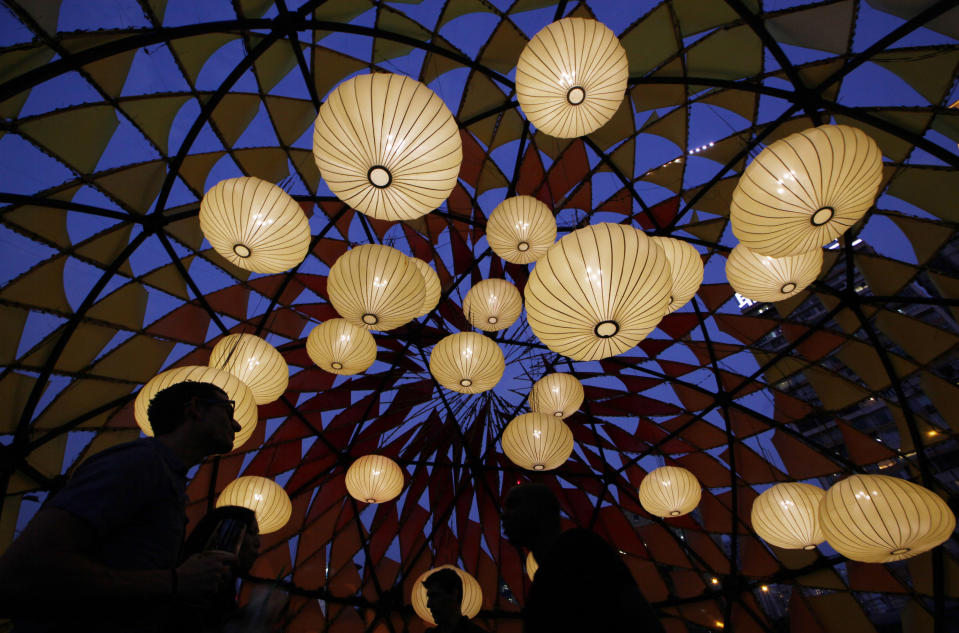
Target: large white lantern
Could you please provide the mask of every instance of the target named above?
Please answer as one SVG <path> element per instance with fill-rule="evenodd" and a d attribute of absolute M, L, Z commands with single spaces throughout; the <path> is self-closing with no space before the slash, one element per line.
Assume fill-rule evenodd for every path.
<path fill-rule="evenodd" d="M 580 381 L 570 374 L 566 373 L 551 373 L 537 380 L 532 386 L 529 398 L 530 407 L 532 411 L 546 414 L 560 419 L 564 419 L 579 409 L 584 399 L 584 389 Z"/>
<path fill-rule="evenodd" d="M 401 326 L 413 319 L 420 311 L 424 301 L 425 284 L 423 275 L 410 258 L 396 249 L 385 245 L 365 244 L 351 249 L 336 259 L 328 274 L 327 287 L 330 302 L 339 314 L 353 324 L 373 330 L 387 331 Z"/>
<path fill-rule="evenodd" d="M 765 541 L 777 547 L 788 549 L 814 550 L 825 538 L 820 527 L 819 514 L 820 503 L 826 492 L 822 489 L 813 485 L 797 482 L 778 483 L 759 495 L 753 503 L 751 511 L 751 521 L 753 529 Z"/>
<path fill-rule="evenodd" d="M 135 421 L 147 437 L 154 435 L 148 416 L 149 403 L 157 393 L 175 384 L 188 381 L 210 383 L 222 389 L 235 404 L 234 418 L 241 428 L 234 436 L 233 449 L 240 448 L 252 434 L 258 421 L 258 410 L 253 394 L 245 384 L 230 372 L 212 367 L 196 366 L 182 366 L 165 371 L 155 376 L 147 382 L 137 395 L 134 405 Z"/>
<path fill-rule="evenodd" d="M 689 243 L 675 238 L 659 236 L 649 238 L 662 249 L 670 266 L 672 287 L 667 313 L 671 313 L 686 304 L 696 293 L 702 283 L 704 272 L 703 260 L 697 250 Z"/>
<path fill-rule="evenodd" d="M 377 347 L 374 339 L 369 330 L 356 326 L 341 317 L 325 321 L 311 330 L 306 342 L 306 351 L 313 362 L 324 371 L 342 375 L 353 375 L 364 371 L 370 367 L 376 359 Z"/>
<path fill-rule="evenodd" d="M 789 298 L 805 289 L 819 276 L 822 267 L 823 257 L 822 249 L 818 248 L 804 253 L 778 258 L 757 254 L 742 244 L 738 244 L 729 255 L 725 267 L 727 278 L 734 291 L 754 301 L 763 302 L 775 302 Z"/>
<path fill-rule="evenodd" d="M 641 231 L 626 225 L 601 223 L 573 231 L 557 241 L 537 263 L 525 288 L 527 320 L 534 333 L 549 349 L 575 360 L 598 360 L 622 353 L 635 346 L 654 329 L 666 313 L 672 285 L 670 268 L 663 251 Z"/>
<path fill-rule="evenodd" d="M 284 393 L 288 385 L 289 375 L 289 368 L 284 358 L 275 348 L 260 337 L 250 334 L 231 334 L 222 338 L 213 348 L 209 362 L 209 366 L 228 371 L 237 377 L 249 387 L 257 404 L 267 404 L 276 400 Z"/>
<path fill-rule="evenodd" d="M 874 140 L 858 129 L 843 125 L 824 125 L 792 134 L 769 145 L 747 167 L 733 192 L 730 215 L 733 233 L 747 247 L 760 254 L 778 257 L 798 254 L 817 249 L 832 241 L 865 215 L 875 200 L 882 177 L 882 154 Z"/>
<path fill-rule="evenodd" d="M 462 158 L 462 144 L 459 128 L 451 113 L 440 97 L 422 83 L 401 75 L 386 73 L 377 73 L 356 76 L 338 85 L 320 108 L 314 128 L 313 153 L 320 174 L 334 194 L 351 207 L 374 218 L 391 221 L 417 218 L 437 208 L 450 194 L 456 183 Z"/>
<path fill-rule="evenodd" d="M 416 257 L 410 257 L 410 260 L 423 276 L 424 282 L 424 297 L 418 313 L 415 318 L 423 316 L 427 314 L 433 310 L 439 302 L 442 292 L 441 284 L 438 275 L 432 266 L 426 262 Z"/>
<path fill-rule="evenodd" d="M 229 506 L 240 506 L 252 510 L 255 514 L 260 534 L 265 534 L 277 531 L 288 522 L 292 512 L 291 500 L 285 490 L 271 479 L 258 476 L 241 476 L 229 483 L 220 494 L 216 501 L 216 507 Z"/>
<path fill-rule="evenodd" d="M 522 52 L 517 63 L 516 78 L 517 99 L 522 110 L 531 123 L 547 134 L 561 138 L 572 138 L 586 135 L 600 127 L 613 117 L 624 97 L 628 78 L 628 61 L 625 49 L 611 30 L 598 21 L 572 17 L 562 19 L 546 26 L 531 39 Z"/>
<path fill-rule="evenodd" d="M 463 312 L 472 325 L 485 331 L 497 331 L 505 329 L 512 325 L 519 317 L 522 311 L 522 297 L 514 285 L 503 279 L 487 279 L 479 282 L 469 290 L 463 301 Z"/>
<path fill-rule="evenodd" d="M 461 569 L 452 565 L 446 564 L 428 570 L 419 576 L 414 583 L 411 598 L 411 602 L 415 612 L 424 622 L 431 626 L 437 625 L 427 607 L 427 592 L 423 582 L 431 574 L 442 569 L 451 569 L 455 571 L 462 581 L 463 595 L 460 611 L 462 615 L 468 618 L 473 618 L 478 614 L 482 606 L 482 592 L 480 584 L 473 576 Z"/>
<path fill-rule="evenodd" d="M 221 181 L 205 194 L 200 204 L 199 219 L 201 231 L 216 252 L 238 267 L 255 272 L 271 274 L 286 271 L 302 262 L 308 251 L 311 238 L 308 220 L 299 204 L 279 187 L 256 177 L 241 177 Z"/>
<path fill-rule="evenodd" d="M 557 227 L 554 215 L 548 206 L 533 196 L 521 195 L 507 198 L 494 209 L 487 222 L 486 229 L 487 240 L 490 247 L 498 256 L 509 262 L 517 264 L 527 264 L 540 258 L 556 240 Z"/>
<path fill-rule="evenodd" d="M 956 525 L 955 516 L 943 499 L 923 486 L 895 477 L 880 475 L 852 475 L 830 486 L 820 505 L 820 525 L 828 543 L 843 556 L 860 562 L 883 563 L 911 557 L 932 549 L 951 537 Z"/>
<path fill-rule="evenodd" d="M 393 499 L 401 493 L 404 483 L 404 475 L 402 469 L 390 458 L 380 455 L 365 455 L 353 462 L 347 471 L 345 478 L 345 483 L 347 490 L 352 497 L 362 502 L 369 503 L 382 503 Z"/>
<path fill-rule="evenodd" d="M 430 354 L 429 365 L 430 372 L 443 387 L 460 393 L 473 394 L 486 391 L 494 387 L 501 378 L 505 368 L 505 361 L 500 347 L 490 338 L 474 332 L 464 332 L 449 335 L 440 340 L 434 347 Z"/>
<path fill-rule="evenodd" d="M 533 412 L 517 416 L 505 428 L 502 434 L 501 443 L 504 454 L 516 465 L 527 470 L 539 471 L 556 469 L 567 461 L 572 452 L 574 444 L 572 432 L 566 424 L 558 418 L 541 413 Z"/>
<path fill-rule="evenodd" d="M 685 468 L 670 466 L 663 466 L 648 473 L 641 482 L 639 490 L 639 499 L 642 506 L 648 513 L 661 517 L 676 517 L 687 514 L 698 506 L 701 496 L 701 485 L 693 474 Z"/>

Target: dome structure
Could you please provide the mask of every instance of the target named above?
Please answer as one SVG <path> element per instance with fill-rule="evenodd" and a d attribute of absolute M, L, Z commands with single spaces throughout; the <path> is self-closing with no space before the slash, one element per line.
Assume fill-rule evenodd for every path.
<path fill-rule="evenodd" d="M 242 177 L 223 180 L 210 189 L 204 196 L 200 206 L 199 221 L 203 234 L 217 252 L 235 266 L 258 273 L 278 273 L 297 266 L 306 256 L 311 237 L 308 221 L 298 203 L 278 186 L 256 177 Z"/>
<path fill-rule="evenodd" d="M 337 318 L 326 321 L 311 330 L 306 342 L 306 351 L 312 361 L 323 370 L 334 374 L 351 375 L 366 371 L 376 359 L 377 347 L 372 334 L 365 328 L 354 325 L 345 319 Z"/>
<path fill-rule="evenodd" d="M 556 417 L 535 412 L 518 415 L 504 429 L 501 442 L 503 451 L 510 461 L 524 469 L 534 471 L 555 470 L 568 460 L 572 452 L 574 444 L 572 432 L 566 424 Z"/>
<path fill-rule="evenodd" d="M 390 458 L 380 455 L 365 455 L 353 462 L 347 471 L 345 479 L 346 488 L 350 495 L 359 501 L 372 504 L 381 503 L 392 500 L 401 493 L 404 483 L 404 474 L 401 468 Z"/>
<path fill-rule="evenodd" d="M 756 533 L 766 542 L 785 549 L 795 549 L 812 550 L 825 540 L 820 524 L 819 515 L 820 504 L 826 493 L 823 489 L 813 485 L 799 482 L 789 482 L 776 484 L 759 495 L 753 503 L 751 511 L 751 524 Z"/>
<path fill-rule="evenodd" d="M 504 355 L 498 345 L 488 337 L 472 332 L 461 332 L 446 336 L 435 345 L 429 356 L 429 370 L 438 383 L 447 389 L 466 394 L 475 394 L 490 390 L 500 381 L 505 368 Z"/>
<path fill-rule="evenodd" d="M 672 237 L 651 236 L 651 240 L 662 249 L 670 268 L 672 286 L 667 313 L 673 312 L 683 306 L 695 295 L 703 281 L 704 273 L 704 266 L 699 252 L 687 242 Z"/>
<path fill-rule="evenodd" d="M 757 254 L 742 244 L 738 244 L 731 252 L 726 263 L 725 271 L 730 284 L 735 291 L 753 301 L 774 302 L 790 298 L 806 289 L 820 275 L 823 259 L 823 251 L 818 248 L 801 254 L 776 258 Z"/>
<path fill-rule="evenodd" d="M 579 409 L 584 399 L 584 389 L 582 383 L 572 375 L 567 373 L 550 373 L 535 382 L 530 390 L 529 403 L 532 411 L 546 414 L 561 419 L 567 418 Z"/>
<path fill-rule="evenodd" d="M 522 297 L 514 285 L 502 279 L 485 279 L 470 288 L 463 301 L 463 312 L 472 325 L 485 331 L 494 332 L 508 328 L 517 320 L 522 312 Z"/>
<path fill-rule="evenodd" d="M 375 73 L 355 76 L 336 87 L 320 108 L 313 134 L 313 152 L 317 167 L 328 186 L 343 202 L 373 218 L 390 221 L 415 219 L 435 209 L 449 196 L 455 184 L 462 160 L 462 144 L 458 127 L 450 111 L 440 97 L 423 84 L 403 75 L 388 73 Z"/>
<path fill-rule="evenodd" d="M 639 499 L 642 506 L 648 513 L 665 518 L 675 518 L 692 512 L 699 504 L 701 497 L 701 486 L 694 474 L 685 468 L 674 466 L 662 466 L 650 472 L 643 478 L 639 488 Z"/>
<path fill-rule="evenodd" d="M 423 583 L 430 574 L 443 569 L 453 569 L 461 579 L 463 588 L 463 597 L 461 605 L 461 613 L 468 618 L 474 618 L 479 612 L 482 606 L 483 599 L 482 590 L 478 581 L 472 575 L 453 565 L 446 564 L 435 567 L 424 572 L 414 581 L 410 601 L 417 616 L 421 618 L 429 627 L 437 625 L 427 607 L 427 593 Z"/>
<path fill-rule="evenodd" d="M 289 368 L 282 355 L 272 346 L 261 338 L 251 334 L 231 334 L 221 339 L 214 347 L 210 357 L 209 366 L 228 371 L 250 388 L 256 404 L 267 404 L 276 400 L 286 391 L 289 379 Z"/>
<path fill-rule="evenodd" d="M 491 249 L 500 257 L 511 263 L 520 264 L 527 264 L 540 258 L 555 241 L 557 232 L 556 221 L 550 209 L 544 203 L 532 196 L 521 195 L 507 198 L 497 206 L 490 215 L 486 227 L 486 236 Z"/>
<path fill-rule="evenodd" d="M 284 489 L 270 478 L 256 476 L 242 476 L 228 483 L 216 500 L 216 507 L 231 506 L 240 506 L 254 511 L 259 529 L 259 534 L 264 535 L 274 532 L 285 526 L 290 519 L 292 511 L 292 504 L 288 495 Z"/>

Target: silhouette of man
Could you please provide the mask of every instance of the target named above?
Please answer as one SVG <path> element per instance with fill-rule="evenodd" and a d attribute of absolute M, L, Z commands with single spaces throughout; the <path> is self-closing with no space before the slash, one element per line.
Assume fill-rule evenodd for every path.
<path fill-rule="evenodd" d="M 199 553 L 179 563 L 186 522 L 186 470 L 209 455 L 229 452 L 239 425 L 233 418 L 234 404 L 221 389 L 209 383 L 183 382 L 159 392 L 150 403 L 147 414 L 156 437 L 121 444 L 90 457 L 79 467 L 65 487 L 50 498 L 0 559 L 0 616 L 16 617 L 15 631 L 160 631 L 164 625 L 165 615 L 182 603 L 197 605 L 214 600 L 224 583 L 232 582 L 231 566 L 236 564 L 236 555 L 214 552 Z"/>
<path fill-rule="evenodd" d="M 551 489 L 543 484 L 530 483 L 517 486 L 510 490 L 505 500 L 502 518 L 503 532 L 513 545 L 530 549 L 539 566 L 530 588 L 524 612 L 524 632 L 529 633 L 581 633 L 585 631 L 662 633 L 658 618 L 643 597 L 630 571 L 613 548 L 595 533 L 578 527 L 561 533 L 559 504 Z"/>
<path fill-rule="evenodd" d="M 463 594 L 462 582 L 459 576 L 454 570 L 447 568 L 436 571 L 430 575 L 422 582 L 427 592 L 427 607 L 430 611 L 437 626 L 427 629 L 427 633 L 485 633 L 484 629 L 475 624 L 461 613 Z"/>

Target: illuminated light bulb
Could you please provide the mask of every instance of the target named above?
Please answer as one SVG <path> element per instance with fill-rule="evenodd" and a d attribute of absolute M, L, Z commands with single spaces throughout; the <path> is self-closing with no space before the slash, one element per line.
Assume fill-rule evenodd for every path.
<path fill-rule="evenodd" d="M 278 484 L 271 479 L 258 476 L 241 476 L 229 483 L 220 494 L 215 503 L 216 507 L 231 506 L 240 506 L 251 510 L 255 513 L 260 535 L 274 532 L 286 525 L 292 513 L 292 503 L 286 491 Z"/>
<path fill-rule="evenodd" d="M 529 402 L 531 410 L 564 419 L 579 409 L 584 399 L 584 390 L 580 381 L 570 374 L 564 373 L 551 373 L 541 378 L 534 383 L 530 391 Z"/>
<path fill-rule="evenodd" d="M 250 388 L 257 405 L 267 404 L 276 400 L 285 392 L 288 385 L 289 369 L 284 357 L 272 346 L 261 338 L 251 334 L 230 334 L 218 341 L 211 352 L 209 366 L 228 371 L 234 375 Z"/>
<path fill-rule="evenodd" d="M 344 319 L 338 318 L 325 321 L 311 330 L 306 340 L 306 351 L 312 361 L 323 370 L 331 373 L 343 375 L 353 375 L 364 371 L 372 365 L 376 358 L 377 348 L 375 340 L 369 330 L 357 326 Z"/>
<path fill-rule="evenodd" d="M 520 316 L 523 306 L 522 297 L 514 285 L 502 279 L 487 279 L 479 282 L 469 290 L 463 301 L 463 312 L 472 325 L 482 330 L 491 332 L 505 329 L 511 326 Z"/>
<path fill-rule="evenodd" d="M 499 345 L 484 335 L 472 332 L 464 332 L 449 335 L 440 340 L 431 351 L 429 362 L 429 370 L 439 384 L 448 389 L 461 393 L 474 394 L 489 390 L 499 382 L 505 368 L 505 361 Z"/>
<path fill-rule="evenodd" d="M 526 264 L 533 262 L 540 258 L 555 241 L 557 232 L 556 222 L 552 212 L 544 203 L 531 196 L 522 195 L 508 198 L 495 207 L 487 222 L 486 229 L 487 240 L 490 247 L 498 256 L 511 263 Z"/>
<path fill-rule="evenodd" d="M 663 466 L 648 473 L 642 480 L 639 490 L 639 499 L 642 506 L 648 513 L 661 517 L 676 517 L 687 514 L 698 506 L 701 496 L 701 487 L 695 476 L 688 469 L 672 466 Z"/>
<path fill-rule="evenodd" d="M 725 267 L 727 278 L 734 291 L 753 301 L 772 302 L 780 301 L 796 295 L 816 280 L 822 268 L 823 254 L 820 248 L 804 253 L 780 258 L 770 257 L 753 252 L 743 244 L 739 244 L 733 249 L 728 258 Z"/>
<path fill-rule="evenodd" d="M 765 541 L 779 548 L 811 550 L 824 541 L 825 537 L 820 527 L 819 510 L 821 502 L 826 493 L 820 487 L 798 482 L 778 483 L 760 494 L 753 503 L 751 511 L 751 523 L 754 531 Z"/>
<path fill-rule="evenodd" d="M 556 469 L 566 462 L 572 452 L 574 443 L 572 433 L 568 426 L 558 418 L 541 413 L 532 412 L 520 415 L 513 419 L 505 428 L 501 437 L 501 445 L 504 453 L 511 462 L 525 469 L 539 471 Z"/>
<path fill-rule="evenodd" d="M 345 484 L 348 492 L 351 496 L 359 501 L 372 504 L 389 501 L 397 497 L 402 491 L 405 479 L 403 471 L 398 464 L 388 457 L 377 455 L 365 455 L 353 462 L 347 471 L 345 479 Z"/>

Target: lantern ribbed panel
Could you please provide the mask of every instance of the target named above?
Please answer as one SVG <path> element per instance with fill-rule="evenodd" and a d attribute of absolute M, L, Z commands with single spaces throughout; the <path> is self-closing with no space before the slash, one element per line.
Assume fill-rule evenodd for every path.
<path fill-rule="evenodd" d="M 574 443 L 572 432 L 566 424 L 558 418 L 541 413 L 532 412 L 517 416 L 505 428 L 502 434 L 501 443 L 503 451 L 514 464 L 528 470 L 553 470 L 564 464 L 571 455 Z"/>
<path fill-rule="evenodd" d="M 401 493 L 404 485 L 404 475 L 402 469 L 390 458 L 379 455 L 367 455 L 359 458 L 350 465 L 345 477 L 345 482 L 347 490 L 352 497 L 364 503 L 382 503 L 393 499 Z"/>
<path fill-rule="evenodd" d="M 584 389 L 580 381 L 570 374 L 564 373 L 551 373 L 541 378 L 534 383 L 530 391 L 529 402 L 532 411 L 546 414 L 560 419 L 564 419 L 579 409 L 583 402 L 584 396 Z"/>
<path fill-rule="evenodd" d="M 882 177 L 882 154 L 875 141 L 858 129 L 843 125 L 824 125 L 792 134 L 769 145 L 746 168 L 733 193 L 729 216 L 733 232 L 740 241 L 755 252 L 776 257 L 798 254 L 816 249 L 830 242 L 863 217 L 875 200 Z"/>
<path fill-rule="evenodd" d="M 781 301 L 801 292 L 819 276 L 822 267 L 823 253 L 820 248 L 796 255 L 777 258 L 757 254 L 742 244 L 738 244 L 729 255 L 725 267 L 727 279 L 734 290 L 740 294 L 755 301 L 766 302 Z"/>
<path fill-rule="evenodd" d="M 565 18 L 545 26 L 531 39 L 522 52 L 517 63 L 516 78 L 517 99 L 523 112 L 530 122 L 545 133 L 558 138 L 572 138 L 586 135 L 602 126 L 612 118 L 624 98 L 629 72 L 626 52 L 613 32 L 599 21 L 579 18 Z"/>
<path fill-rule="evenodd" d="M 460 393 L 473 394 L 489 390 L 495 386 L 501 378 L 505 368 L 504 356 L 498 344 L 486 336 L 472 332 L 464 332 L 449 335 L 440 340 L 434 347 L 430 355 L 429 364 L 430 372 L 443 387 Z"/>
<path fill-rule="evenodd" d="M 423 275 L 407 256 L 392 247 L 382 245 L 364 244 L 351 249 L 336 259 L 328 274 L 327 287 L 330 302 L 339 315 L 355 325 L 373 330 L 386 331 L 399 327 L 416 317 L 424 302 L 425 284 Z"/>
<path fill-rule="evenodd" d="M 654 236 L 649 238 L 662 249 L 670 266 L 672 288 L 667 313 L 671 313 L 686 304 L 696 293 L 702 283 L 704 272 L 704 266 L 701 256 L 692 245 L 684 241 L 669 237 Z"/>
<path fill-rule="evenodd" d="M 819 521 L 819 505 L 826 492 L 817 486 L 796 482 L 777 484 L 763 492 L 753 503 L 751 511 L 751 521 L 753 529 L 763 540 L 775 546 L 786 549 L 812 549 L 825 540 Z"/>
<path fill-rule="evenodd" d="M 229 371 L 247 385 L 252 393 L 256 404 L 268 404 L 278 399 L 287 389 L 289 378 L 289 368 L 283 356 L 271 345 L 261 338 L 251 334 L 230 334 L 219 341 L 212 349 L 209 366 Z"/>
<path fill-rule="evenodd" d="M 698 506 L 701 496 L 701 485 L 694 475 L 688 470 L 684 468 L 671 466 L 663 466 L 648 473 L 641 482 L 639 490 L 639 499 L 643 508 L 651 514 L 661 517 L 674 517 L 687 514 Z"/>
<path fill-rule="evenodd" d="M 529 551 L 526 557 L 525 564 L 525 569 L 528 576 L 531 581 L 534 579 L 536 571 L 538 570 L 538 564 L 535 559 L 533 555 L 532 551 Z"/>
<path fill-rule="evenodd" d="M 482 330 L 491 332 L 505 329 L 512 325 L 519 317 L 522 312 L 523 303 L 521 295 L 514 285 L 503 279 L 488 279 L 479 282 L 469 290 L 463 302 L 463 312 L 472 325 Z"/>
<path fill-rule="evenodd" d="M 911 557 L 934 548 L 949 538 L 956 526 L 956 517 L 941 497 L 926 488 L 899 478 L 881 475 L 853 475 L 829 487 L 820 505 L 820 524 L 826 540 L 837 552 L 850 559 L 862 562 L 883 563 Z"/>
<path fill-rule="evenodd" d="M 439 302 L 442 292 L 441 284 L 436 272 L 430 264 L 416 257 L 410 257 L 410 259 L 423 276 L 424 282 L 424 298 L 418 313 L 414 318 L 418 318 L 427 314 L 433 310 Z"/>
<path fill-rule="evenodd" d="M 331 373 L 343 375 L 353 375 L 364 371 L 370 367 L 376 359 L 377 347 L 372 334 L 365 328 L 359 327 L 342 318 L 328 320 L 315 327 L 308 336 L 306 344 L 306 351 L 312 361 L 323 370 Z"/>
<path fill-rule="evenodd" d="M 256 177 L 242 177 L 220 181 L 204 195 L 199 209 L 199 222 L 202 233 L 217 253 L 238 267 L 255 272 L 272 274 L 286 271 L 302 262 L 307 253 L 311 237 L 308 221 L 300 205 L 279 187 Z"/>
<path fill-rule="evenodd" d="M 216 507 L 229 506 L 227 505 L 245 507 L 255 512 L 260 535 L 274 532 L 282 528 L 289 521 L 292 511 L 291 501 L 286 491 L 279 485 L 271 479 L 258 476 L 241 476 L 229 483 L 220 494 L 216 501 Z"/>
<path fill-rule="evenodd" d="M 182 366 L 165 371 L 155 376 L 143 386 L 137 395 L 134 406 L 135 421 L 146 436 L 154 436 L 148 417 L 148 406 L 153 397 L 162 390 L 177 383 L 189 381 L 210 383 L 220 387 L 235 404 L 234 417 L 242 429 L 234 435 L 233 449 L 240 448 L 252 434 L 257 424 L 258 418 L 257 406 L 252 392 L 242 381 L 227 371 L 211 367 L 197 366 Z"/>
<path fill-rule="evenodd" d="M 332 192 L 351 207 L 374 218 L 391 221 L 417 218 L 437 208 L 450 194 L 456 183 L 462 158 L 462 143 L 458 126 L 451 113 L 440 97 L 421 82 L 388 72 L 356 76 L 343 82 L 334 89 L 319 110 L 314 129 L 313 154 L 320 173 Z"/>
<path fill-rule="evenodd" d="M 431 574 L 442 569 L 453 569 L 461 579 L 463 590 L 463 597 L 461 605 L 461 614 L 469 618 L 475 617 L 481 609 L 483 600 L 481 587 L 479 583 L 473 576 L 459 568 L 452 565 L 446 564 L 428 570 L 420 575 L 414 583 L 410 600 L 415 612 L 420 618 L 431 626 L 436 626 L 431 613 L 427 607 L 427 593 L 423 581 Z"/>
<path fill-rule="evenodd" d="M 654 329 L 666 313 L 672 283 L 669 265 L 662 250 L 641 231 L 626 225 L 601 223 L 573 231 L 556 242 L 534 268 L 525 289 L 527 320 L 534 333 L 549 349 L 575 360 L 598 360 L 622 353 L 635 346 Z"/>
<path fill-rule="evenodd" d="M 487 222 L 486 229 L 487 240 L 490 247 L 498 256 L 511 263 L 527 264 L 540 258 L 556 240 L 557 228 L 555 218 L 548 206 L 533 196 L 522 195 L 507 198 L 494 209 Z"/>

